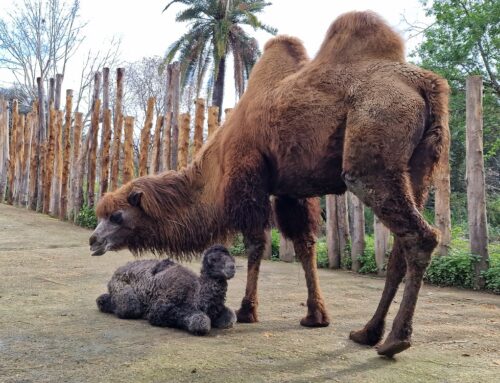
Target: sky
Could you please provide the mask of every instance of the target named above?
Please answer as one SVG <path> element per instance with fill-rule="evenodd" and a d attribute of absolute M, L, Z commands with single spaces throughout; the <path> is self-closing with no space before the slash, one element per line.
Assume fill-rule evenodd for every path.
<path fill-rule="evenodd" d="M 177 12 L 182 9 L 182 5 L 175 4 L 162 14 L 163 9 L 169 0 L 120 1 L 120 0 L 81 0 L 81 18 L 89 22 L 85 30 L 85 39 L 79 51 L 69 63 L 69 69 L 65 78 L 64 87 L 76 89 L 78 85 L 78 76 L 83 58 L 90 49 L 94 50 L 105 49 L 113 37 L 121 37 L 121 58 L 125 61 L 136 61 L 142 58 L 156 55 L 163 56 L 168 46 L 187 30 L 187 24 L 176 23 L 174 19 Z M 314 56 L 322 41 L 324 34 L 333 20 L 342 13 L 353 10 L 372 10 L 378 13 L 400 32 L 407 41 L 407 52 L 419 42 L 418 37 L 408 39 L 407 26 L 403 21 L 403 16 L 410 22 L 427 22 L 419 0 L 392 0 L 388 1 L 358 0 L 343 1 L 339 0 L 270 0 L 271 3 L 259 17 L 261 21 L 277 28 L 279 34 L 286 34 L 296 36 L 302 40 L 310 56 Z M 225 107 L 234 105 L 234 88 L 229 69 L 227 81 Z M 0 15 L 11 9 L 15 0 L 0 0 Z M 264 32 L 252 32 L 262 47 L 271 36 Z M 0 87 L 12 80 L 11 76 L 0 69 Z"/>

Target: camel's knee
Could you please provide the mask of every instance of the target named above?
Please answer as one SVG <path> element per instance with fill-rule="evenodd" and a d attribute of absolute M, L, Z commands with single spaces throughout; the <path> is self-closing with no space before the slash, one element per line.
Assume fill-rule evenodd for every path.
<path fill-rule="evenodd" d="M 435 249 L 439 242 L 439 230 L 428 226 L 427 230 L 417 233 L 407 234 L 401 237 L 402 242 L 406 252 L 406 260 L 408 268 L 411 269 L 425 270 L 429 264 L 433 250 Z"/>

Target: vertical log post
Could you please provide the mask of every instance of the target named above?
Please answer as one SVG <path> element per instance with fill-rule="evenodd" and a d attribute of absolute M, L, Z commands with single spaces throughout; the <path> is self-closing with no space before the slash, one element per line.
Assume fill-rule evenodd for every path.
<path fill-rule="evenodd" d="M 4 98 L 0 96 L 0 204 L 4 199 L 5 189 L 7 184 L 7 180 L 9 165 L 9 135 L 8 112 L 8 105 Z"/>
<path fill-rule="evenodd" d="M 146 116 L 144 126 L 141 132 L 140 150 L 139 167 L 139 176 L 144 176 L 148 174 L 148 155 L 150 143 L 151 129 L 152 129 L 154 108 L 156 101 L 155 97 L 149 97 L 147 104 Z"/>
<path fill-rule="evenodd" d="M 22 180 L 22 163 L 24 156 L 24 131 L 26 128 L 26 119 L 24 114 L 20 114 L 18 118 L 17 128 L 16 133 L 16 145 L 15 149 L 16 153 L 15 169 L 14 178 L 13 201 L 14 205 L 19 205 L 20 201 L 19 199 Z"/>
<path fill-rule="evenodd" d="M 115 105 L 114 123 L 113 140 L 112 157 L 111 161 L 110 180 L 111 190 L 117 189 L 119 181 L 119 170 L 120 150 L 123 121 L 123 112 L 122 108 L 123 96 L 124 68 L 118 68 L 117 71 L 116 81 L 117 85 Z"/>
<path fill-rule="evenodd" d="M 134 178 L 134 173 L 133 150 L 133 137 L 134 117 L 129 116 L 125 117 L 125 122 L 124 135 L 125 133 L 124 142 L 124 154 L 123 177 L 123 183 L 126 184 Z"/>
<path fill-rule="evenodd" d="M 218 123 L 219 107 L 217 106 L 212 106 L 208 108 L 208 137 L 210 138 L 218 128 Z"/>
<path fill-rule="evenodd" d="M 28 200 L 28 182 L 29 172 L 30 150 L 30 146 L 31 134 L 33 127 L 33 112 L 29 112 L 26 117 L 23 143 L 24 141 L 23 156 L 21 168 L 21 178 L 19 200 L 19 204 L 24 207 L 26 207 Z"/>
<path fill-rule="evenodd" d="M 205 117 L 205 100 L 202 98 L 198 98 L 195 102 L 195 118 L 194 137 L 193 154 L 192 158 L 194 158 L 201 148 L 203 144 L 203 129 Z"/>
<path fill-rule="evenodd" d="M 470 249 L 472 254 L 478 256 L 478 260 L 474 264 L 474 288 L 479 289 L 484 288 L 485 282 L 482 272 L 487 270 L 489 263 L 486 206 L 485 180 L 483 150 L 483 115 L 482 98 L 483 88 L 481 76 L 469 76 L 466 81 L 466 169 L 467 197 Z"/>
<path fill-rule="evenodd" d="M 351 251 L 351 257 L 352 265 L 351 269 L 356 272 L 360 269 L 360 263 L 359 259 L 363 254 L 365 247 L 365 227 L 364 208 L 363 204 L 355 194 L 349 193 L 349 197 L 351 202 L 351 209 L 352 223 L 353 221 L 351 236 L 352 240 Z"/>
<path fill-rule="evenodd" d="M 374 230 L 375 252 L 375 259 L 379 275 L 385 275 L 385 271 L 384 269 L 386 261 L 386 255 L 389 250 L 390 231 L 379 219 L 375 214 L 374 216 Z"/>
<path fill-rule="evenodd" d="M 87 157 L 87 144 L 80 142 L 82 141 L 83 119 L 83 114 L 79 112 L 75 112 L 75 123 L 73 135 L 72 165 L 71 186 L 71 206 L 70 210 L 72 215 L 71 217 L 75 222 L 83 204 L 83 181 L 85 165 L 84 159 Z"/>
<path fill-rule="evenodd" d="M 43 183 L 45 179 L 45 161 L 47 145 L 46 103 L 45 90 L 43 82 L 43 78 L 39 77 L 37 78 L 38 102 L 38 121 L 39 129 L 38 143 L 39 147 L 37 161 L 37 178 L 36 193 L 37 195 L 36 210 L 40 212 L 43 208 L 44 195 L 43 194 L 44 190 Z"/>
<path fill-rule="evenodd" d="M 60 191 L 62 172 L 62 164 L 63 158 L 62 147 L 63 143 L 62 139 L 63 121 L 63 112 L 56 109 L 55 135 L 54 156 L 54 170 L 51 194 L 50 208 L 49 210 L 51 215 L 57 217 L 59 216 L 60 200 Z"/>
<path fill-rule="evenodd" d="M 97 98 L 94 103 L 92 114 L 91 122 L 91 126 L 89 131 L 88 158 L 87 197 L 87 206 L 90 208 L 94 208 L 95 198 L 96 168 L 97 156 L 97 141 L 99 126 L 100 107 L 101 101 Z"/>
<path fill-rule="evenodd" d="M 100 181 L 99 196 L 102 196 L 108 189 L 110 166 L 110 160 L 111 128 L 111 111 L 109 105 L 109 78 L 110 68 L 103 68 L 103 100 L 102 109 L 103 119 L 101 135 L 101 139 L 99 153 L 100 175 Z"/>
<path fill-rule="evenodd" d="M 49 133 L 47 143 L 47 148 L 45 162 L 45 178 L 43 186 L 44 188 L 44 193 L 43 207 L 42 212 L 48 215 L 50 206 L 50 194 L 52 182 L 54 159 L 55 133 L 55 124 L 56 114 L 53 102 L 51 102 L 49 109 Z"/>
<path fill-rule="evenodd" d="M 329 264 L 330 268 L 336 269 L 341 267 L 342 257 L 345 253 L 347 249 L 347 245 L 349 241 L 349 227 L 347 209 L 347 203 L 346 194 L 340 196 L 326 195 L 327 231 L 327 244 Z"/>
<path fill-rule="evenodd" d="M 28 196 L 28 205 L 31 210 L 36 210 L 37 206 L 37 184 L 39 175 L 37 171 L 39 166 L 37 161 L 39 153 L 39 131 L 40 127 L 39 114 L 39 104 L 36 100 L 33 105 L 33 122 L 32 120 L 33 127 L 31 132 L 30 159 L 29 179 Z"/>
<path fill-rule="evenodd" d="M 16 153 L 16 143 L 18 120 L 19 119 L 18 112 L 18 101 L 13 99 L 11 108 L 12 124 L 10 136 L 9 157 L 9 167 L 7 181 L 7 189 L 6 200 L 8 204 L 13 204 L 14 183 L 15 175 Z"/>
<path fill-rule="evenodd" d="M 171 74 L 172 94 L 172 105 L 171 128 L 171 169 L 177 169 L 178 144 L 179 126 L 180 93 L 180 66 L 179 62 L 176 62 L 171 65 L 173 65 Z"/>
<path fill-rule="evenodd" d="M 173 73 L 173 64 L 169 64 L 166 71 L 167 75 L 166 78 L 166 82 L 167 90 L 165 102 L 165 120 L 163 130 L 163 140 L 162 165 L 160 170 L 167 170 L 171 169 L 171 154 L 172 114 L 173 92 L 174 94 L 173 85 L 173 79 L 172 81 Z"/>
<path fill-rule="evenodd" d="M 70 160 L 71 142 L 70 135 L 71 129 L 72 107 L 73 90 L 69 89 L 66 92 L 65 119 L 63 137 L 63 158 L 61 182 L 61 193 L 59 218 L 64 220 L 67 219 L 68 205 L 68 185 L 70 165 Z"/>
<path fill-rule="evenodd" d="M 189 143 L 190 123 L 190 116 L 187 112 L 180 115 L 180 126 L 179 143 L 179 147 L 178 152 L 179 150 L 178 161 L 178 171 L 187 166 L 188 162 Z"/>
<path fill-rule="evenodd" d="M 149 174 L 154 174 L 158 173 L 160 169 L 161 149 L 161 133 L 163 125 L 164 120 L 164 116 L 158 114 L 156 121 L 153 140 L 152 154 L 150 167 Z"/>

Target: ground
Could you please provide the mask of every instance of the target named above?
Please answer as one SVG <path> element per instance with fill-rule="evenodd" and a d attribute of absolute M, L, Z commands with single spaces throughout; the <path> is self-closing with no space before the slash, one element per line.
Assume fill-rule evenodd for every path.
<path fill-rule="evenodd" d="M 196 337 L 177 330 L 153 327 L 140 320 L 124 320 L 98 312 L 94 299 L 104 291 L 108 280 L 115 269 L 133 258 L 127 251 L 92 258 L 87 245 L 90 231 L 32 212 L 0 204 L 0 383 L 24 382 L 253 382 L 495 382 L 500 373 L 500 297 L 485 293 L 427 286 L 422 289 L 415 317 L 413 347 L 392 360 L 378 357 L 373 348 L 357 345 L 348 340 L 349 330 L 360 328 L 374 311 L 383 287 L 383 280 L 340 271 L 320 270 L 321 282 L 332 321 L 331 327 L 315 329 L 302 328 L 298 322 L 305 312 L 306 291 L 304 277 L 299 265 L 266 261 L 262 267 L 260 283 L 260 322 L 256 324 L 238 324 L 231 330 L 215 330 L 207 337 Z M 228 302 L 230 307 L 237 308 L 245 288 L 245 258 L 238 258 L 236 277 L 229 283 Z M 199 263 L 192 263 L 190 267 L 199 271 Z M 389 312 L 392 320 L 397 305 Z M 394 300 L 400 301 L 401 293 Z"/>

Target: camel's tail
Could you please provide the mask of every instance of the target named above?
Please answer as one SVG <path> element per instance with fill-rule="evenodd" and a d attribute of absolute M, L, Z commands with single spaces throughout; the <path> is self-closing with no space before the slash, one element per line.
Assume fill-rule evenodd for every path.
<path fill-rule="evenodd" d="M 425 100 L 427 109 L 427 113 L 424 133 L 413 154 L 410 161 L 411 174 L 416 183 L 426 187 L 430 185 L 434 171 L 438 168 L 441 160 L 448 157 L 450 142 L 450 135 L 448 123 L 448 102 L 449 88 L 446 80 L 429 71 L 424 71 L 423 81 L 419 84 L 421 93 Z"/>

